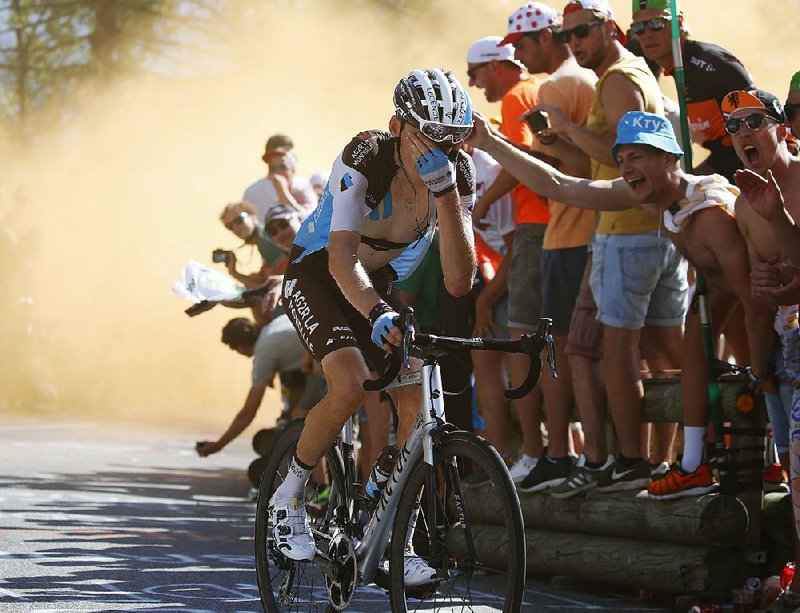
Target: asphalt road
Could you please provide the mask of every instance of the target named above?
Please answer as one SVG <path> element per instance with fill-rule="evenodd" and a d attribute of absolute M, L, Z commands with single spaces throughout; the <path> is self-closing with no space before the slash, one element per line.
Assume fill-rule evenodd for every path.
<path fill-rule="evenodd" d="M 194 441 L 209 433 L 114 425 L 83 421 L 63 421 L 52 415 L 28 417 L 0 414 L 0 610 L 4 613 L 65 612 L 260 613 L 252 544 L 254 504 L 247 497 L 249 484 L 244 470 L 254 456 L 248 440 L 237 441 L 222 453 L 204 460 L 194 455 Z M 624 595 L 557 590 L 545 581 L 527 582 L 525 612 L 632 611 L 640 612 L 672 610 L 642 603 Z M 382 589 L 367 587 L 358 590 L 351 611 L 384 612 L 390 607 Z"/>

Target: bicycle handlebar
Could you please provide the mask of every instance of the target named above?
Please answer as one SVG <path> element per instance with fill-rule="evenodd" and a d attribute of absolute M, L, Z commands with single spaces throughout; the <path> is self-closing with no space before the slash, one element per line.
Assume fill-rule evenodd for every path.
<path fill-rule="evenodd" d="M 430 356 L 446 354 L 448 350 L 462 349 L 499 351 L 507 353 L 523 353 L 529 356 L 531 364 L 527 377 L 519 387 L 505 390 L 506 397 L 510 399 L 519 399 L 529 393 L 540 377 L 542 364 L 541 350 L 547 349 L 548 364 L 553 377 L 558 378 L 552 335 L 550 334 L 551 318 L 541 318 L 536 333 L 524 335 L 515 340 L 496 339 L 475 337 L 465 338 L 420 334 L 411 339 L 413 328 L 413 310 L 405 307 L 401 312 L 397 325 L 404 331 L 402 347 L 394 347 L 391 360 L 386 370 L 378 379 L 364 381 L 364 390 L 373 391 L 381 390 L 390 384 L 398 374 L 402 364 L 408 365 L 408 352 L 411 345 L 423 350 L 423 356 Z"/>

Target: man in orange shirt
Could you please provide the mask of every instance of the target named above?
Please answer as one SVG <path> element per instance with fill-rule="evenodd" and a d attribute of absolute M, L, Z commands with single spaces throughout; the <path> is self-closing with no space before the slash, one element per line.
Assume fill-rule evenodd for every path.
<path fill-rule="evenodd" d="M 543 240 L 549 217 L 547 201 L 520 184 L 504 169 L 478 200 L 473 211 L 473 219 L 476 224 L 486 215 L 491 204 L 510 191 L 516 210 L 516 228 L 512 248 L 508 287 L 509 298 L 508 313 L 508 324 L 511 337 L 516 338 L 536 330 L 541 313 L 541 270 L 540 263 Z M 502 132 L 512 143 L 530 150 L 535 140 L 530 127 L 519 119 L 523 112 L 536 104 L 536 86 L 514 58 L 513 45 L 500 45 L 501 36 L 489 36 L 476 41 L 467 52 L 469 84 L 483 90 L 488 102 L 501 102 Z M 517 485 L 532 471 L 543 450 L 540 430 L 541 392 L 539 385 L 516 404 L 523 436 L 523 455 L 511 468 L 512 478 Z M 524 380 L 529 368 L 529 358 L 522 354 L 511 354 L 511 376 L 513 385 L 518 385 Z"/>

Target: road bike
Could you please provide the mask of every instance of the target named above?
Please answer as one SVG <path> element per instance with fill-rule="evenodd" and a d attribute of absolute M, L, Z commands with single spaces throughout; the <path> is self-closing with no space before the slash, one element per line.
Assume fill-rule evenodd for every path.
<path fill-rule="evenodd" d="M 506 390 L 507 398 L 520 398 L 529 393 L 539 378 L 545 348 L 553 376 L 557 376 L 549 319 L 541 319 L 537 332 L 514 340 L 452 337 L 418 334 L 412 340 L 411 309 L 402 310 L 400 325 L 405 332 L 403 345 L 382 377 L 364 383 L 367 390 L 391 389 L 408 385 L 422 385 L 422 399 L 417 417 L 377 503 L 366 498 L 356 477 L 352 420 L 346 422 L 341 435 L 325 455 L 325 476 L 316 483 L 311 479 L 304 495 L 318 551 L 312 561 L 293 561 L 282 554 L 275 545 L 268 510 L 270 497 L 283 479 L 303 428 L 302 420 L 291 424 L 276 443 L 265 468 L 258 496 L 255 536 L 256 569 L 262 606 L 269 613 L 288 611 L 343 610 L 352 602 L 357 586 L 375 583 L 389 591 L 392 611 L 520 611 L 522 603 L 526 570 L 526 550 L 523 520 L 517 493 L 503 459 L 486 440 L 470 432 L 460 430 L 446 421 L 439 360 L 454 350 L 486 350 L 527 354 L 532 364 L 525 381 L 517 388 Z M 404 558 L 411 550 L 437 572 L 434 580 L 423 586 L 404 586 Z M 420 353 L 424 364 L 419 372 L 397 376 L 412 346 Z M 473 486 L 464 478 L 475 470 L 481 470 L 487 479 Z"/>

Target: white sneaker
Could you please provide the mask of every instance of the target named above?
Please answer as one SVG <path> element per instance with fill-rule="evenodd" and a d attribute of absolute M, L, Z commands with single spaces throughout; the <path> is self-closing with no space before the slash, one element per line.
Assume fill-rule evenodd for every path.
<path fill-rule="evenodd" d="M 406 554 L 404 557 L 404 586 L 413 587 L 430 583 L 434 581 L 436 577 L 436 571 L 432 568 L 420 557 L 412 554 Z"/>
<path fill-rule="evenodd" d="M 270 521 L 273 527 L 273 533 L 278 550 L 287 557 L 295 561 L 308 560 L 313 560 L 316 553 L 316 547 L 311 531 L 311 527 L 306 512 L 304 501 L 296 497 L 291 499 L 271 500 L 269 510 Z"/>
<path fill-rule="evenodd" d="M 538 459 L 529 460 L 524 454 L 513 464 L 509 470 L 513 483 L 517 485 L 522 482 L 533 469 L 536 466 Z"/>

